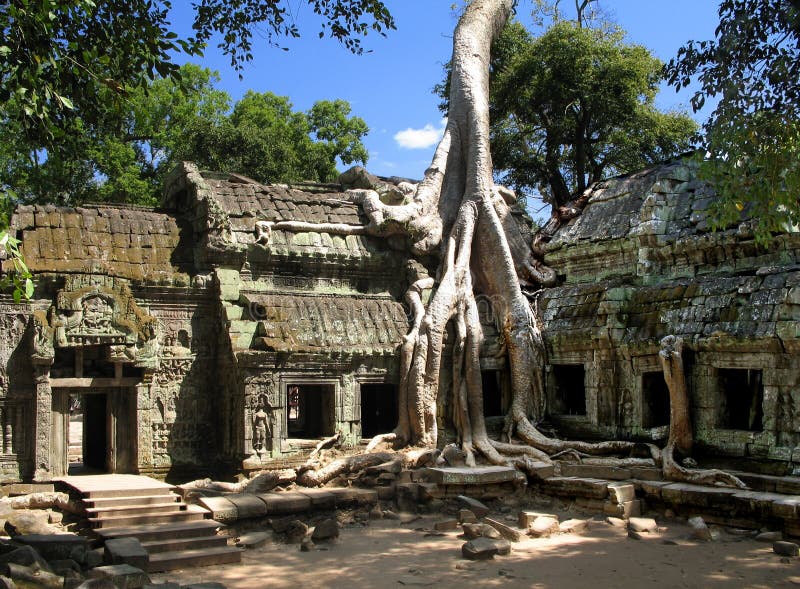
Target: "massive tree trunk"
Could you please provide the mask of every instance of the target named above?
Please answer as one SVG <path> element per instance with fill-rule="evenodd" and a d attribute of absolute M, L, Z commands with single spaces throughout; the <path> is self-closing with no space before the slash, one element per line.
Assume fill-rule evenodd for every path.
<path fill-rule="evenodd" d="M 577 455 L 629 454 L 636 444 L 622 441 L 596 443 L 557 440 L 543 435 L 534 424 L 545 415 L 546 405 L 543 382 L 545 350 L 539 323 L 519 283 L 553 284 L 555 274 L 541 263 L 541 242 L 551 237 L 561 223 L 579 214 L 586 201 L 587 194 L 555 210 L 553 218 L 533 246 L 524 239 L 511 215 L 508 192 L 494 186 L 489 139 L 489 69 L 491 45 L 511 13 L 513 0 L 473 0 L 464 11 L 454 35 L 448 123 L 431 165 L 409 203 L 398 206 L 384 205 L 375 191 L 350 191 L 353 201 L 359 203 L 370 222 L 365 226 L 276 222 L 274 228 L 287 230 L 379 235 L 408 234 L 414 254 L 438 255 L 439 263 L 435 278 L 416 276 L 406 296 L 415 316 L 401 349 L 399 424 L 391 437 L 397 444 L 434 448 L 437 444 L 437 397 L 447 391 L 439 391 L 445 337 L 450 323 L 454 335 L 452 365 L 453 419 L 460 444 L 472 464 L 478 452 L 492 463 L 509 464 L 525 469 L 531 461 L 550 461 L 550 456 L 567 452 Z M 485 427 L 479 359 L 483 339 L 475 296 L 477 292 L 492 302 L 494 318 L 503 338 L 511 376 L 512 402 L 506 421 L 506 443 L 490 440 Z M 434 287 L 427 306 L 422 304 L 421 291 Z M 654 459 L 661 459 L 657 448 L 650 447 Z"/>

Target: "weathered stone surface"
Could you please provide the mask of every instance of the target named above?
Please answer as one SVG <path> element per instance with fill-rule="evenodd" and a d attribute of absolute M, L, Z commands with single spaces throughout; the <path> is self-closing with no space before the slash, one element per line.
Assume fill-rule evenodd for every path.
<path fill-rule="evenodd" d="M 576 533 L 576 534 L 584 532 L 588 526 L 588 521 L 579 519 L 569 519 L 559 523 L 559 531 L 563 533 Z"/>
<path fill-rule="evenodd" d="M 238 510 L 235 504 L 224 497 L 201 497 L 197 499 L 197 504 L 210 511 L 212 515 L 212 519 L 225 523 L 235 521 L 239 518 Z"/>
<path fill-rule="evenodd" d="M 616 517 L 608 517 L 604 519 L 610 526 L 622 528 L 627 526 L 626 520 Z"/>
<path fill-rule="evenodd" d="M 250 549 L 261 547 L 269 541 L 270 537 L 269 533 L 265 532 L 253 531 L 240 535 L 236 540 L 235 546 L 243 548 Z"/>
<path fill-rule="evenodd" d="M 497 529 L 486 523 L 464 523 L 462 527 L 464 535 L 467 539 L 472 539 L 480 537 L 485 537 L 495 539 L 502 537 L 500 533 Z"/>
<path fill-rule="evenodd" d="M 470 510 L 479 519 L 485 517 L 489 512 L 489 508 L 484 504 L 476 499 L 464 495 L 460 495 L 456 498 L 463 507 Z"/>
<path fill-rule="evenodd" d="M 340 531 L 339 523 L 334 519 L 325 519 L 317 524 L 315 527 L 311 537 L 314 542 L 316 542 L 338 538 Z"/>
<path fill-rule="evenodd" d="M 277 514 L 275 515 L 302 513 L 308 511 L 311 507 L 312 502 L 310 497 L 301 493 L 293 492 L 286 493 L 267 493 L 256 495 L 266 505 L 266 513 L 270 515 Z M 337 504 L 339 495 L 337 493 Z"/>
<path fill-rule="evenodd" d="M 458 521 L 463 524 L 464 523 L 473 523 L 477 522 L 477 517 L 474 512 L 468 509 L 460 509 L 458 516 Z"/>
<path fill-rule="evenodd" d="M 693 539 L 706 542 L 713 540 L 712 534 L 702 517 L 696 516 L 688 519 L 687 523 L 688 523 L 692 530 L 689 536 Z"/>
<path fill-rule="evenodd" d="M 638 532 L 653 532 L 657 531 L 658 526 L 656 521 L 651 518 L 633 517 L 628 520 L 628 529 Z"/>
<path fill-rule="evenodd" d="M 495 519 L 489 518 L 485 518 L 486 523 L 497 530 L 503 538 L 512 542 L 520 542 L 525 536 L 526 530 L 521 530 L 507 525 Z"/>
<path fill-rule="evenodd" d="M 612 483 L 608 485 L 609 499 L 615 503 L 620 504 L 634 500 L 636 498 L 634 485 L 629 483 Z"/>
<path fill-rule="evenodd" d="M 539 538 L 542 537 L 548 537 L 553 534 L 559 532 L 559 523 L 557 519 L 546 516 L 540 516 L 534 520 L 528 529 L 528 535 Z"/>
<path fill-rule="evenodd" d="M 50 524 L 47 512 L 39 510 L 13 509 L 6 517 L 6 521 L 4 527 L 7 533 L 12 537 L 20 535 L 46 534 L 58 534 L 62 530 Z"/>
<path fill-rule="evenodd" d="M 149 576 L 142 570 L 126 564 L 119 564 L 96 567 L 88 572 L 91 579 L 106 579 L 110 581 L 119 589 L 138 589 L 151 582 Z"/>
<path fill-rule="evenodd" d="M 800 546 L 796 543 L 784 541 L 778 541 L 773 543 L 773 553 L 783 556 L 794 557 L 800 555 Z"/>
<path fill-rule="evenodd" d="M 514 481 L 517 476 L 517 470 L 511 467 L 497 466 L 487 466 L 483 467 L 433 467 L 425 470 L 425 476 L 429 482 L 444 485 L 484 485 Z"/>
<path fill-rule="evenodd" d="M 311 501 L 311 507 L 314 509 L 326 510 L 327 509 L 333 509 L 336 505 L 336 495 L 327 489 L 321 488 L 301 488 L 296 491 L 308 497 Z"/>
<path fill-rule="evenodd" d="M 438 531 L 454 531 L 458 529 L 459 523 L 457 519 L 449 519 L 438 521 L 434 523 L 434 529 Z"/>
<path fill-rule="evenodd" d="M 226 494 L 224 498 L 231 502 L 236 507 L 238 520 L 247 519 L 260 518 L 267 515 L 267 506 L 264 501 L 251 494 L 241 493 L 243 494 Z"/>
<path fill-rule="evenodd" d="M 328 488 L 329 491 L 335 495 L 337 508 L 338 506 L 369 505 L 373 504 L 378 501 L 378 495 L 375 490 L 367 489 L 362 489 L 354 487 L 349 487 L 345 488 Z"/>
<path fill-rule="evenodd" d="M 131 537 L 107 539 L 105 540 L 104 561 L 112 565 L 126 564 L 142 570 L 147 570 L 149 562 L 149 555 L 147 551 L 141 544 L 138 539 Z"/>
<path fill-rule="evenodd" d="M 547 492 L 562 496 L 573 497 L 582 497 L 598 499 L 605 499 L 608 494 L 608 484 L 605 480 L 589 478 L 565 477 L 553 477 L 544 481 L 543 484 Z"/>
<path fill-rule="evenodd" d="M 550 518 L 558 522 L 559 518 L 557 515 L 553 514 L 543 513 L 531 511 L 521 511 L 518 515 L 518 523 L 519 527 L 525 529 L 530 527 L 537 518 L 544 517 Z"/>
<path fill-rule="evenodd" d="M 757 534 L 754 538 L 756 541 L 772 543 L 777 541 L 781 541 L 783 538 L 782 532 L 776 531 L 768 531 Z"/>
<path fill-rule="evenodd" d="M 0 567 L 11 563 L 27 567 L 34 567 L 48 572 L 52 572 L 46 560 L 31 546 L 23 546 L 0 555 Z"/>
<path fill-rule="evenodd" d="M 64 577 L 58 576 L 48 570 L 44 570 L 36 566 L 26 566 L 10 562 L 5 564 L 7 575 L 15 584 L 21 587 L 30 587 L 38 589 L 61 589 L 64 584 Z"/>
<path fill-rule="evenodd" d="M 481 537 L 469 541 L 462 545 L 462 556 L 467 559 L 472 560 L 488 560 L 494 558 L 495 555 L 506 555 L 510 554 L 511 548 L 509 542 L 503 539 L 493 539 Z"/>
<path fill-rule="evenodd" d="M 308 534 L 309 526 L 300 520 L 292 520 L 286 527 L 285 532 L 288 543 L 295 543 L 299 542 Z"/>
<path fill-rule="evenodd" d="M 29 535 L 23 535 L 15 537 L 15 542 L 28 545 L 32 547 L 46 560 L 71 559 L 81 564 L 85 564 L 89 547 L 89 542 L 88 538 L 71 534 L 33 534 Z"/>

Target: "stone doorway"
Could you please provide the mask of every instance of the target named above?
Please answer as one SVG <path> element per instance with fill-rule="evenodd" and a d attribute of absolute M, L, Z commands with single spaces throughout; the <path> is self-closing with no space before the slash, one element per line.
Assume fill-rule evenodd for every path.
<path fill-rule="evenodd" d="M 370 438 L 376 435 L 391 432 L 396 427 L 398 419 L 398 403 L 395 385 L 387 383 L 360 383 L 361 399 L 361 419 L 362 437 Z"/>
<path fill-rule="evenodd" d="M 286 399 L 287 437 L 291 439 L 317 439 L 335 434 L 334 393 L 335 389 L 334 385 L 324 384 L 288 384 L 286 391 Z"/>
<path fill-rule="evenodd" d="M 53 435 L 51 439 L 52 463 L 57 475 L 71 475 L 109 473 L 135 473 L 137 447 L 135 402 L 136 394 L 135 389 L 124 387 L 96 387 L 78 388 L 53 389 Z"/>

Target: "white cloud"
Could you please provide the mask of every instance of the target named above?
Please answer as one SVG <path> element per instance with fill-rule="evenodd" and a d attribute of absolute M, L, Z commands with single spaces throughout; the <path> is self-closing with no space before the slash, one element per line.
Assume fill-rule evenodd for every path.
<path fill-rule="evenodd" d="M 426 149 L 436 144 L 441 138 L 444 132 L 447 120 L 443 118 L 438 128 L 431 124 L 426 124 L 423 128 L 419 129 L 408 128 L 398 132 L 393 136 L 400 148 L 411 149 Z"/>

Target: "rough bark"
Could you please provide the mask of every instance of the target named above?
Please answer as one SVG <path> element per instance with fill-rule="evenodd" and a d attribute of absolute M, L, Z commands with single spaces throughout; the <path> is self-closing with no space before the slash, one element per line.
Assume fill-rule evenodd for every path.
<path fill-rule="evenodd" d="M 746 488 L 745 484 L 735 476 L 717 469 L 688 469 L 679 464 L 675 458 L 676 452 L 686 457 L 690 456 L 693 444 L 693 438 L 689 403 L 683 359 L 683 339 L 669 334 L 661 340 L 661 348 L 659 356 L 665 380 L 668 386 L 670 401 L 670 425 L 668 441 L 662 457 L 663 461 L 662 470 L 666 479 L 699 484 L 714 484 L 742 488 Z"/>

